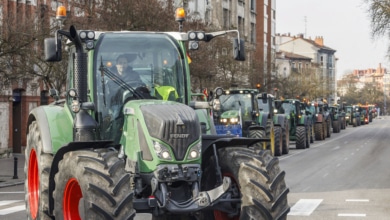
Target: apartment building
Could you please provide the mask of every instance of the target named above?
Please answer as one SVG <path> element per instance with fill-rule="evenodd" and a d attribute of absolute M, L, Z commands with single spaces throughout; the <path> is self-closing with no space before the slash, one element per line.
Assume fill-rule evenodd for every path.
<path fill-rule="evenodd" d="M 310 58 L 312 63 L 310 64 L 314 74 L 320 82 L 323 82 L 322 86 L 323 86 L 321 97 L 330 100 L 336 100 L 336 67 L 337 59 L 335 55 L 336 52 L 337 51 L 325 45 L 323 37 L 319 36 L 314 39 L 315 40 L 304 38 L 303 34 L 295 36 L 288 34 L 282 34 L 284 35 L 277 34 L 276 39 L 276 43 L 278 47 L 277 51 L 279 52 L 282 51 Z M 296 69 L 303 65 L 303 63 L 298 63 L 293 61 L 289 63 L 291 69 Z M 278 73 L 285 71 L 279 68 L 285 68 L 282 66 L 278 66 Z"/>
<path fill-rule="evenodd" d="M 338 91 L 341 95 L 345 95 L 348 87 L 352 82 L 358 90 L 363 89 L 365 85 L 369 84 L 375 87 L 379 91 L 384 91 L 386 95 L 390 95 L 389 90 L 390 92 L 390 77 L 387 73 L 387 69 L 383 67 L 381 63 L 379 63 L 377 68 L 359 69 L 355 69 L 349 74 L 344 75 L 343 78 L 337 81 L 338 87 Z"/>
<path fill-rule="evenodd" d="M 48 95 L 49 88 L 38 78 L 30 77 L 8 80 L 4 77 L 0 77 L 0 128 L 2 131 L 0 138 L 0 157 L 9 155 L 9 153 L 23 153 L 24 146 L 26 146 L 27 118 L 31 109 L 43 104 L 48 104 L 51 100 Z M 0 0 L 0 23 L 2 37 L 7 36 L 10 27 L 31 22 L 31 26 L 40 29 L 39 24 L 48 25 L 54 20 L 57 6 L 65 3 L 64 1 L 44 0 Z M 11 76 L 19 74 L 16 69 L 10 68 L 6 70 Z M 35 52 L 39 53 L 41 48 L 40 45 L 44 42 L 36 42 L 36 45 L 32 45 L 38 50 Z M 19 33 L 24 34 L 22 27 Z M 0 59 L 10 59 L 8 58 L 0 57 Z"/>

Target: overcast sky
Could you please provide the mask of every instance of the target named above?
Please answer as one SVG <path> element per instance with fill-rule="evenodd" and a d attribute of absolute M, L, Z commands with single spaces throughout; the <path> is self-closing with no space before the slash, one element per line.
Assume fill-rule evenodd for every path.
<path fill-rule="evenodd" d="M 388 39 L 383 37 L 374 39 L 371 36 L 370 19 L 367 10 L 367 5 L 361 0 L 276 0 L 276 33 L 296 35 L 301 33 L 305 34 L 305 38 L 309 38 L 313 39 L 317 36 L 322 36 L 324 40 L 324 45 L 337 51 L 335 54 L 338 59 L 337 66 L 337 74 L 338 78 L 346 73 L 350 72 L 355 69 L 360 69 L 377 68 L 380 63 L 389 70 L 389 61 L 385 58 L 388 44 Z"/>

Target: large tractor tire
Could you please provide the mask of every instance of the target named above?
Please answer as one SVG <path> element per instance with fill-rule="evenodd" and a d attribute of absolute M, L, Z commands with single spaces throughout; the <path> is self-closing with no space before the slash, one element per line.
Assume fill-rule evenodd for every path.
<path fill-rule="evenodd" d="M 306 138 L 307 140 L 307 135 L 306 128 L 303 126 L 297 126 L 296 129 L 296 148 L 299 149 L 305 149 L 306 147 L 306 142 L 307 144 Z"/>
<path fill-rule="evenodd" d="M 135 211 L 133 208 L 133 193 L 131 189 L 130 174 L 125 172 L 123 159 L 118 158 L 118 152 L 110 148 L 98 150 L 82 150 L 65 153 L 63 160 L 59 164 L 59 170 L 55 177 L 55 188 L 53 196 L 55 202 L 54 207 L 54 214 L 56 219 L 65 219 L 63 220 L 78 219 L 134 219 L 135 215 Z"/>
<path fill-rule="evenodd" d="M 328 134 L 328 130 L 327 126 L 328 128 L 328 123 L 325 121 L 323 121 L 322 124 L 324 132 L 324 139 L 329 136 L 328 135 L 327 132 Z"/>
<path fill-rule="evenodd" d="M 310 142 L 311 144 L 310 140 L 311 136 L 310 138 L 311 133 L 310 135 L 311 131 L 311 126 L 307 126 L 306 129 L 307 129 L 306 132 L 306 148 L 310 148 Z"/>
<path fill-rule="evenodd" d="M 332 123 L 330 117 L 327 122 L 327 137 L 331 137 L 332 129 Z"/>
<path fill-rule="evenodd" d="M 315 136 L 314 138 L 315 135 L 314 126 L 314 124 L 311 124 L 309 129 L 310 143 L 314 143 Z"/>
<path fill-rule="evenodd" d="M 333 122 L 332 128 L 333 126 L 333 133 L 339 133 L 340 131 L 340 122 L 338 121 L 333 121 L 332 124 Z"/>
<path fill-rule="evenodd" d="M 272 155 L 274 156 L 275 154 L 275 133 L 273 123 L 274 122 L 270 119 L 267 120 L 265 131 L 266 129 L 266 138 L 269 138 L 270 140 L 270 142 L 266 142 L 266 149 L 270 150 Z"/>
<path fill-rule="evenodd" d="M 275 154 L 273 155 L 277 156 L 281 156 L 283 151 L 282 146 L 283 148 L 282 132 L 282 128 L 280 126 L 276 126 L 274 127 L 275 143 Z"/>
<path fill-rule="evenodd" d="M 323 127 L 322 123 L 317 123 L 314 125 L 315 135 L 315 140 L 324 140 L 325 138 L 324 130 Z"/>
<path fill-rule="evenodd" d="M 285 172 L 280 170 L 278 158 L 272 156 L 267 149 L 255 155 L 251 149 L 239 147 L 226 147 L 218 150 L 218 159 L 223 176 L 230 177 L 232 181 L 232 187 L 233 191 L 231 199 L 240 199 L 241 203 L 234 203 L 224 206 L 226 210 L 234 212 L 236 208 L 240 208 L 237 216 L 230 216 L 221 210 L 208 210 L 200 212 L 199 220 L 228 220 L 232 219 L 237 220 L 252 219 L 261 220 L 285 220 L 290 209 L 288 205 L 287 196 L 289 190 L 286 186 L 285 181 Z M 205 167 L 202 178 L 202 191 L 215 188 L 217 180 L 215 166 L 215 157 L 204 159 Z"/>
<path fill-rule="evenodd" d="M 357 127 L 357 120 L 358 119 L 354 118 L 352 120 L 353 127 Z"/>
<path fill-rule="evenodd" d="M 268 123 L 265 129 L 267 130 L 250 130 L 248 136 L 250 138 L 265 138 L 270 139 L 270 141 L 264 142 L 258 142 L 252 145 L 251 147 L 253 147 L 256 153 L 260 152 L 262 150 L 269 150 L 274 157 L 275 153 L 275 132 L 273 127 L 269 124 Z"/>
<path fill-rule="evenodd" d="M 283 139 L 282 148 L 282 153 L 284 154 L 288 154 L 289 152 L 289 146 L 290 142 L 289 135 L 289 125 L 288 120 L 286 120 L 285 125 L 282 131 L 283 132 L 282 135 Z"/>
<path fill-rule="evenodd" d="M 25 151 L 25 164 L 24 168 L 25 176 L 25 182 L 24 186 L 25 192 L 25 198 L 27 215 L 27 219 L 33 219 L 48 220 L 52 218 L 47 215 L 49 207 L 49 196 L 48 192 L 49 184 L 49 177 L 50 169 L 53 158 L 52 154 L 45 153 L 43 152 L 42 137 L 37 122 L 33 121 L 29 126 L 29 130 L 27 136 L 27 145 Z"/>
<path fill-rule="evenodd" d="M 347 126 L 345 117 L 344 116 L 341 120 L 341 124 L 342 122 L 341 127 L 342 130 L 346 129 L 346 125 Z"/>
<path fill-rule="evenodd" d="M 266 138 L 266 134 L 264 130 L 249 130 L 248 138 L 256 138 L 260 139 L 262 138 Z M 254 148 L 255 152 L 260 152 L 262 150 L 266 149 L 266 145 L 268 145 L 264 142 L 258 142 L 250 146 Z"/>

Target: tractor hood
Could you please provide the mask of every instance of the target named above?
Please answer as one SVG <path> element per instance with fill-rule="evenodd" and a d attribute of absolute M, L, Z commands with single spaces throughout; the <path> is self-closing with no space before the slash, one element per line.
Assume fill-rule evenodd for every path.
<path fill-rule="evenodd" d="M 239 111 L 237 110 L 229 110 L 224 112 L 223 112 L 221 116 L 221 118 L 225 118 L 227 119 L 231 118 L 235 118 L 239 117 Z"/>
<path fill-rule="evenodd" d="M 133 101 L 126 104 L 124 110 L 124 114 L 127 115 L 127 122 L 136 121 L 137 127 L 136 131 L 131 134 L 128 132 L 129 136 L 137 134 L 145 137 L 149 137 L 170 146 L 175 160 L 183 160 L 188 150 L 196 141 L 200 139 L 201 133 L 200 123 L 196 113 L 193 109 L 186 105 L 180 103 L 167 101 L 159 101 L 161 100 L 151 101 L 140 100 L 138 101 Z M 146 148 L 145 144 L 150 146 L 150 143 L 144 143 L 139 143 L 141 146 L 141 150 Z M 147 152 L 143 152 L 145 157 Z M 154 149 L 148 148 L 152 151 Z M 138 138 L 142 140 L 143 138 Z"/>

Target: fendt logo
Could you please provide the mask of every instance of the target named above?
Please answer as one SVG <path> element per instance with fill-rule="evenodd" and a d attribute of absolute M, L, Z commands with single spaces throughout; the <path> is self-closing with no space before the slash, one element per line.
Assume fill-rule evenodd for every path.
<path fill-rule="evenodd" d="M 189 134 L 170 134 L 170 138 L 175 139 L 182 139 L 190 137 L 189 136 Z"/>

